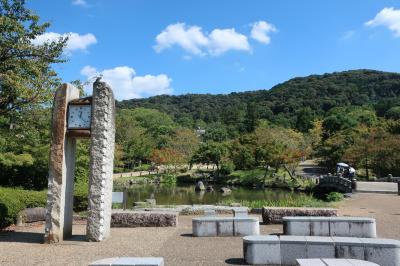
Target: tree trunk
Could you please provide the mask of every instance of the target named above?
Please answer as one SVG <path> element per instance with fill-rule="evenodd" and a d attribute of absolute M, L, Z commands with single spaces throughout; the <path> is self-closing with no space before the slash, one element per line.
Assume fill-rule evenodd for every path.
<path fill-rule="evenodd" d="M 292 175 L 292 174 L 288 168 L 284 163 L 283 165 L 285 169 L 288 173 L 291 178 L 294 179 L 296 178 Z"/>

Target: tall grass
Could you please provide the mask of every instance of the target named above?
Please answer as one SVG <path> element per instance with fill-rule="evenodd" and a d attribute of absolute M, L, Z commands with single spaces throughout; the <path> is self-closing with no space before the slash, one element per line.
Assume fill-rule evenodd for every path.
<path fill-rule="evenodd" d="M 288 196 L 287 198 L 276 200 L 242 200 L 238 202 L 242 205 L 251 208 L 260 208 L 268 206 L 269 207 L 331 207 L 332 205 L 331 203 L 325 202 L 321 200 L 316 199 L 309 195 L 298 195 L 294 196 Z M 219 205 L 231 205 L 229 204 L 239 201 L 231 200 L 225 200 L 221 202 L 220 201 Z"/>

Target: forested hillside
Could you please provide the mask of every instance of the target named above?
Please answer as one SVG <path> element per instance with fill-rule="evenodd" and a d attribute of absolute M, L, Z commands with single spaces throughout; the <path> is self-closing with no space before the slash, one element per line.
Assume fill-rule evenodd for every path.
<path fill-rule="evenodd" d="M 269 90 L 264 90 L 236 93 L 225 95 L 197 94 L 191 94 L 176 96 L 161 95 L 145 99 L 135 99 L 118 102 L 118 108 L 133 108 L 140 107 L 156 109 L 169 114 L 176 121 L 182 125 L 191 127 L 218 122 L 235 127 L 240 132 L 246 131 L 250 120 L 267 119 L 275 124 L 298 129 L 304 132 L 311 128 L 311 123 L 306 122 L 319 118 L 323 118 L 327 111 L 335 107 L 341 107 L 350 105 L 371 107 L 375 109 L 378 116 L 393 116 L 393 110 L 388 112 L 392 107 L 400 105 L 400 74 L 370 70 L 354 70 L 321 75 L 312 75 L 307 77 L 295 78 L 275 86 Z"/>

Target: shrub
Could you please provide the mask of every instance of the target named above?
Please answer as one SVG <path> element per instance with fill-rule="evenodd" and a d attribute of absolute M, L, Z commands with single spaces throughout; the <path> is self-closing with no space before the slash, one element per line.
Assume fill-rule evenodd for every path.
<path fill-rule="evenodd" d="M 338 192 L 331 192 L 326 196 L 326 200 L 329 202 L 335 202 L 343 200 L 344 198 L 343 194 Z"/>
<path fill-rule="evenodd" d="M 229 161 L 226 161 L 221 164 L 220 173 L 223 175 L 227 175 L 231 174 L 234 170 L 235 166 L 233 162 L 228 160 Z"/>
<path fill-rule="evenodd" d="M 88 185 L 87 183 L 79 182 L 75 184 L 74 193 L 74 211 L 79 212 L 84 211 L 88 209 Z"/>
<path fill-rule="evenodd" d="M 32 191 L 20 189 L 12 188 L 0 188 L 0 229 L 8 226 L 15 223 L 17 219 L 19 212 L 26 208 L 41 207 L 46 207 L 46 191 Z"/>

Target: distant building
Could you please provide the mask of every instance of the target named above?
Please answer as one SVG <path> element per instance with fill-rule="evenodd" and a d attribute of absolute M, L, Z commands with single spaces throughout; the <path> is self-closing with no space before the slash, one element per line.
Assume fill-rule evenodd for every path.
<path fill-rule="evenodd" d="M 204 135 L 206 131 L 205 129 L 201 129 L 201 127 L 198 127 L 195 131 L 195 132 L 198 138 L 199 137 L 200 137 Z"/>

